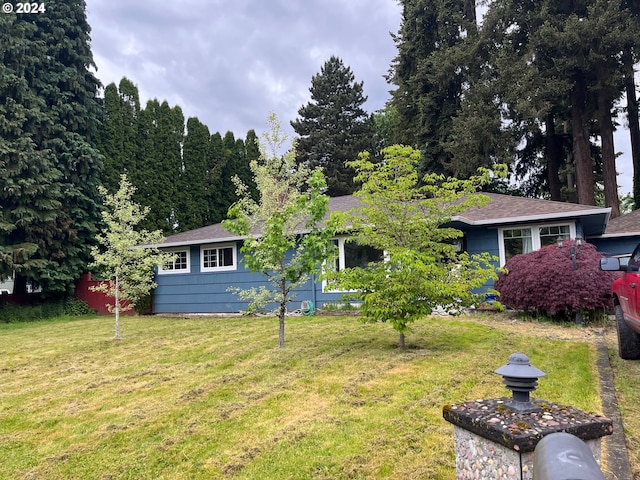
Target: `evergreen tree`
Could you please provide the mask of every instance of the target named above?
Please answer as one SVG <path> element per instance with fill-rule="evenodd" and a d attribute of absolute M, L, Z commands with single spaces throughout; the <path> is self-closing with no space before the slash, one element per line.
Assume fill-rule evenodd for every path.
<path fill-rule="evenodd" d="M 99 202 L 98 183 L 103 160 L 94 145 L 101 109 L 97 96 L 99 82 L 88 68 L 94 65 L 89 43 L 89 26 L 86 19 L 84 1 L 68 0 L 48 4 L 45 12 L 37 14 L 14 14 L 2 16 L 2 48 L 4 58 L 2 81 L 4 112 L 7 122 L 0 122 L 6 130 L 3 140 L 6 144 L 1 153 L 7 175 L 2 177 L 3 206 L 2 273 L 16 272 L 15 293 L 24 292 L 27 279 L 40 286 L 45 293 L 71 291 L 75 280 L 85 271 L 99 218 Z"/>
<path fill-rule="evenodd" d="M 222 199 L 222 176 L 225 159 L 224 158 L 224 150 L 223 139 L 218 131 L 210 137 L 205 187 L 206 191 L 205 199 L 207 207 L 207 211 L 206 224 L 212 224 L 219 223 L 226 218 L 228 207 Z"/>
<path fill-rule="evenodd" d="M 222 139 L 218 133 L 212 139 L 212 150 L 219 159 L 211 176 L 210 190 L 211 206 L 214 216 L 215 224 L 225 219 L 229 208 L 232 204 L 239 200 L 233 180 L 234 177 L 238 177 L 244 182 L 248 181 L 247 177 L 251 178 L 251 172 L 248 166 L 244 141 L 240 139 L 236 139 L 232 131 L 228 131 Z"/>
<path fill-rule="evenodd" d="M 176 207 L 180 193 L 177 187 L 182 168 L 182 144 L 184 140 L 184 116 L 179 106 L 171 108 L 165 100 L 161 104 L 155 99 L 147 102 L 145 109 L 141 113 L 141 130 L 140 135 L 142 151 L 140 157 L 140 161 L 131 180 L 137 189 L 137 193 L 134 197 L 135 201 L 143 206 L 149 206 L 151 210 L 142 223 L 142 227 L 148 230 L 154 230 L 159 229 L 166 234 L 174 232 L 176 224 Z"/>
<path fill-rule="evenodd" d="M 102 177 L 102 183 L 110 193 L 119 189 L 120 176 L 124 173 L 131 174 L 136 168 L 141 149 L 138 143 L 138 134 L 140 127 L 140 103 L 138 89 L 129 79 L 123 78 L 117 87 L 114 82 L 106 86 L 104 96 L 104 120 L 98 131 L 98 147 L 104 156 L 104 171 Z"/>
<path fill-rule="evenodd" d="M 355 192 L 356 186 L 353 182 L 354 170 L 346 166 L 345 162 L 355 160 L 360 152 L 373 150 L 375 146 L 373 139 L 373 124 L 371 118 L 362 107 L 367 98 L 363 93 L 363 83 L 355 82 L 355 78 L 350 68 L 345 66 L 340 58 L 333 56 L 322 66 L 320 73 L 312 77 L 311 96 L 312 100 L 298 110 L 299 118 L 291 123 L 295 131 L 300 137 L 296 149 L 297 161 L 312 168 L 323 167 L 328 187 L 327 193 L 331 196 L 345 195 Z"/>
<path fill-rule="evenodd" d="M 420 172 L 454 173 L 451 167 L 452 157 L 445 147 L 450 140 L 453 119 L 459 112 L 463 88 L 467 80 L 468 66 L 460 63 L 467 37 L 475 37 L 476 31 L 475 2 L 468 0 L 445 1 L 441 0 L 402 0 L 402 21 L 399 33 L 394 38 L 399 52 L 391 66 L 388 81 L 397 87 L 392 93 L 391 105 L 397 110 L 398 119 L 394 142 L 413 146 L 422 152 Z"/>
<path fill-rule="evenodd" d="M 209 151 L 210 134 L 207 126 L 201 123 L 198 118 L 192 117 L 187 120 L 187 133 L 185 137 L 184 144 L 178 196 L 177 201 L 176 217 L 179 231 L 184 231 L 201 227 L 206 225 L 205 220 L 207 216 L 206 193 L 206 176 Z"/>

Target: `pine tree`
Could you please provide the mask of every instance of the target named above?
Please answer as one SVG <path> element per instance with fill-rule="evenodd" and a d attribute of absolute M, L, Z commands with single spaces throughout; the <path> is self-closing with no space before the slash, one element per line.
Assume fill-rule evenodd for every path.
<path fill-rule="evenodd" d="M 327 193 L 331 196 L 345 195 L 355 192 L 356 186 L 353 182 L 354 170 L 346 166 L 345 162 L 355 160 L 360 152 L 373 150 L 375 146 L 373 139 L 373 123 L 371 118 L 362 107 L 367 98 L 363 93 L 363 82 L 357 83 L 350 67 L 345 66 L 340 58 L 333 56 L 322 67 L 320 73 L 313 76 L 310 89 L 312 101 L 298 109 L 299 118 L 291 123 L 295 131 L 300 137 L 296 147 L 297 162 L 313 169 L 318 166 L 323 168 L 328 188 Z"/>
<path fill-rule="evenodd" d="M 100 83 L 89 70 L 93 63 L 89 42 L 89 26 L 86 19 L 84 1 L 68 0 L 51 3 L 42 14 L 2 15 L 2 48 L 4 55 L 2 82 L 4 102 L 8 117 L 7 148 L 2 150 L 3 164 L 7 165 L 7 176 L 2 176 L 3 206 L 3 231 L 9 234 L 3 241 L 2 269 L 4 274 L 16 270 L 15 293 L 24 291 L 27 279 L 41 287 L 45 293 L 71 291 L 75 280 L 85 271 L 99 218 L 99 177 L 103 160 L 94 145 L 96 130 L 101 114 L 97 93 Z M 32 172 L 26 180 L 24 174 L 28 171 Z"/>

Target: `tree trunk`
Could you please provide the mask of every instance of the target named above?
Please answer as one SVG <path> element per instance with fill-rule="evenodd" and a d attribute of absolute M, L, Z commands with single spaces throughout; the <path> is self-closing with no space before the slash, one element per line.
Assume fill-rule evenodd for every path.
<path fill-rule="evenodd" d="M 547 176 L 551 200 L 558 201 L 562 200 L 561 184 L 559 174 L 561 162 L 561 151 L 558 136 L 556 135 L 554 118 L 552 113 L 548 113 L 545 122 L 546 131 L 545 140 L 545 145 L 547 165 Z"/>
<path fill-rule="evenodd" d="M 405 337 L 404 333 L 400 333 L 399 340 L 399 346 L 401 349 L 405 349 Z"/>
<path fill-rule="evenodd" d="M 630 137 L 633 171 L 633 197 L 636 209 L 640 207 L 640 128 L 638 103 L 636 95 L 634 73 L 633 57 L 629 50 L 624 50 L 623 55 L 625 74 L 624 80 L 627 100 L 627 114 L 630 133 Z"/>
<path fill-rule="evenodd" d="M 574 84 L 571 94 L 571 109 L 572 123 L 573 151 L 576 174 L 576 184 L 578 203 L 585 205 L 595 205 L 594 181 L 592 161 L 590 153 L 590 149 L 587 108 L 586 103 L 586 90 L 584 78 L 579 74 L 574 77 Z"/>
<path fill-rule="evenodd" d="M 279 347 L 282 348 L 284 347 L 285 339 L 285 324 L 286 304 L 281 302 L 279 313 Z"/>
<path fill-rule="evenodd" d="M 120 340 L 119 315 L 120 311 L 119 296 L 119 285 L 118 276 L 116 276 L 115 281 L 115 296 L 114 301 L 115 299 L 115 339 Z"/>
<path fill-rule="evenodd" d="M 25 276 L 16 273 L 14 279 L 13 291 L 12 293 L 16 295 L 23 295 L 27 294 L 27 279 Z"/>
<path fill-rule="evenodd" d="M 604 188 L 605 202 L 605 207 L 611 207 L 611 218 L 615 218 L 620 216 L 620 207 L 618 195 L 617 177 L 615 159 L 614 134 L 614 127 L 611 116 L 611 111 L 613 102 L 610 94 L 606 86 L 605 80 L 606 72 L 603 71 L 603 65 L 597 65 L 596 72 L 600 86 L 597 96 L 602 155 L 602 168 Z"/>

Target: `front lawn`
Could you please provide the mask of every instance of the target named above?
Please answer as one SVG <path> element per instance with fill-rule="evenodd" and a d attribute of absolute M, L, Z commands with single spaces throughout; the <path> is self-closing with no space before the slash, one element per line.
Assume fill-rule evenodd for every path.
<path fill-rule="evenodd" d="M 595 365 L 596 353 L 592 340 L 578 329 L 543 326 L 538 328 L 486 317 L 433 317 L 415 324 L 404 351 L 396 349 L 397 335 L 388 325 L 363 325 L 354 317 L 288 317 L 285 349 L 278 349 L 277 322 L 274 318 L 201 318 L 187 319 L 144 317 L 122 318 L 122 341 L 113 341 L 113 319 L 108 317 L 23 324 L 0 325 L 0 478 L 93 479 L 209 479 L 213 478 L 284 479 L 455 478 L 453 427 L 442 419 L 442 406 L 467 400 L 511 395 L 493 371 L 505 363 L 511 352 L 526 352 L 533 364 L 547 373 L 532 396 L 601 414 Z"/>

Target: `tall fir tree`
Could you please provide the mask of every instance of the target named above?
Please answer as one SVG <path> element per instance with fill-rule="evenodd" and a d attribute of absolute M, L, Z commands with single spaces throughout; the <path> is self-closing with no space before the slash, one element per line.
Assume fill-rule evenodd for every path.
<path fill-rule="evenodd" d="M 310 89 L 312 100 L 298 110 L 299 118 L 290 123 L 300 138 L 296 146 L 296 158 L 298 163 L 307 165 L 311 169 L 318 167 L 323 168 L 327 184 L 327 192 L 329 196 L 347 195 L 353 193 L 357 187 L 353 181 L 355 173 L 353 169 L 346 166 L 346 162 L 355 160 L 360 152 L 373 151 L 375 147 L 373 120 L 362 107 L 367 99 L 363 92 L 363 82 L 356 82 L 350 67 L 346 66 L 340 58 L 332 55 L 322 67 L 320 73 L 313 76 Z"/>
<path fill-rule="evenodd" d="M 2 142 L 7 144 L 1 153 L 6 176 L 2 175 L 3 214 L 0 265 L 0 275 L 15 274 L 14 293 L 25 292 L 27 280 L 40 287 L 45 294 L 71 293 L 74 283 L 86 269 L 99 220 L 100 203 L 98 188 L 103 159 L 94 145 L 97 126 L 101 115 L 101 107 L 97 95 L 99 82 L 89 69 L 93 64 L 84 0 L 66 0 L 47 4 L 45 12 L 34 14 L 7 14 L 2 16 L 2 49 L 4 58 L 1 88 L 6 122 L 0 122 L 5 130 Z"/>
<path fill-rule="evenodd" d="M 618 206 L 611 116 L 614 103 L 622 92 L 623 71 L 622 52 L 633 37 L 632 22 L 620 1 L 596 0 L 575 3 L 559 2 L 528 2 L 517 0 L 497 0 L 492 3 L 483 23 L 484 42 L 494 49 L 486 67 L 498 77 L 494 93 L 499 105 L 508 105 L 503 118 L 522 127 L 522 137 L 518 140 L 527 146 L 522 150 L 521 175 L 536 179 L 545 174 L 551 199 L 566 198 L 586 204 L 595 204 L 595 181 L 603 181 L 607 204 L 615 216 Z M 601 135 L 601 158 L 589 140 L 592 135 Z M 527 154 L 537 149 L 541 153 Z M 559 178 L 564 170 L 564 178 Z"/>
<path fill-rule="evenodd" d="M 394 142 L 417 147 L 422 153 L 420 172 L 452 173 L 452 157 L 446 147 L 452 131 L 452 121 L 459 112 L 463 88 L 467 81 L 468 65 L 460 64 L 461 46 L 465 44 L 465 39 L 476 34 L 475 2 L 471 0 L 400 0 L 403 10 L 400 31 L 394 38 L 399 52 L 393 62 L 387 80 L 397 88 L 392 91 L 391 103 L 398 115 Z"/>

